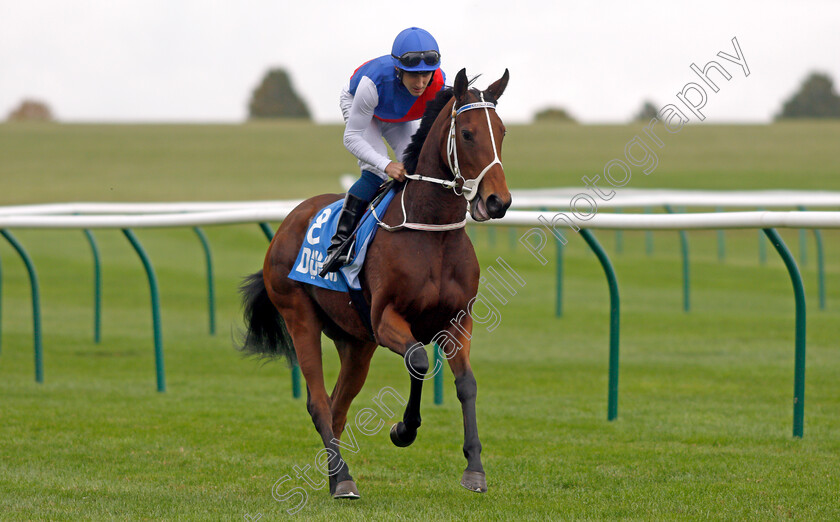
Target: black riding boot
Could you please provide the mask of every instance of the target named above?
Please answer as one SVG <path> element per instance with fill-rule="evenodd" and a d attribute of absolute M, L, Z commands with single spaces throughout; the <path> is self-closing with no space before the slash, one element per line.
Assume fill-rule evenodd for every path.
<path fill-rule="evenodd" d="M 369 202 L 355 196 L 351 194 L 347 194 L 343 207 L 338 220 L 336 231 L 327 250 L 327 257 L 324 263 L 323 268 L 319 275 L 322 277 L 331 272 L 336 272 L 348 261 L 350 244 L 347 240 L 355 229 L 366 207 Z"/>

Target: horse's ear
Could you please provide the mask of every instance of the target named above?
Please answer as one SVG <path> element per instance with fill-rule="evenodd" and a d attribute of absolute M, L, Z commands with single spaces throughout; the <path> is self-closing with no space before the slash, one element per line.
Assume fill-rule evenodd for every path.
<path fill-rule="evenodd" d="M 468 89 L 468 82 L 465 67 L 457 73 L 454 83 L 454 94 L 455 98 L 459 103 L 463 102 L 466 96 Z"/>
<path fill-rule="evenodd" d="M 507 68 L 502 77 L 487 88 L 487 92 L 492 95 L 494 99 L 498 99 L 502 95 L 506 88 L 508 83 L 509 77 L 509 72 Z"/>

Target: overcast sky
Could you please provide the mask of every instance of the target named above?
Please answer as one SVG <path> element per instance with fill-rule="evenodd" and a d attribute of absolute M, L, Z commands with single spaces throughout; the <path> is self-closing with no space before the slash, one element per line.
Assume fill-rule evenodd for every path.
<path fill-rule="evenodd" d="M 368 59 L 388 53 L 395 35 L 412 24 L 429 30 L 439 42 L 449 83 L 462 66 L 471 74 L 483 73 L 477 85 L 483 88 L 509 67 L 512 78 L 498 110 L 506 122 L 529 122 L 535 112 L 548 106 L 563 106 L 584 123 L 624 122 L 649 98 L 658 106 L 676 102 L 676 94 L 689 82 L 699 82 L 689 65 L 719 61 L 733 77 L 719 82 L 720 92 L 710 93 L 704 112 L 708 122 L 768 122 L 811 70 L 820 70 L 840 82 L 840 1 L 738 1 L 733 0 L 574 2 L 512 0 L 391 2 L 378 1 L 160 0 L 120 1 L 0 0 L 0 120 L 26 97 L 45 100 L 62 121 L 200 121 L 237 122 L 246 118 L 249 95 L 269 67 L 285 67 L 318 122 L 339 122 L 338 93 L 355 68 Z M 736 64 L 717 58 L 719 51 L 735 54 L 731 38 L 736 36 L 751 73 L 748 78 Z"/>

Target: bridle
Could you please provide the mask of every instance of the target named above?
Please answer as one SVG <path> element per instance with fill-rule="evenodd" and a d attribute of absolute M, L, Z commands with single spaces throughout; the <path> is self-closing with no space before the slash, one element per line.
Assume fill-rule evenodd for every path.
<path fill-rule="evenodd" d="M 492 167 L 497 164 L 502 167 L 496 147 L 489 109 L 495 110 L 495 103 L 484 100 L 483 91 L 480 95 L 480 101 L 466 104 L 456 109 L 454 101 L 451 113 L 449 134 L 447 141 L 447 158 L 450 170 L 453 175 L 453 180 L 446 180 L 415 174 L 406 174 L 406 179 L 434 183 L 451 190 L 458 196 L 463 196 L 470 205 L 478 192 L 478 188 L 483 178 Z M 484 109 L 487 120 L 494 156 L 494 160 L 487 165 L 475 179 L 465 179 L 461 174 L 456 143 L 456 122 L 457 116 L 464 112 L 475 109 Z M 413 223 L 408 222 L 405 206 L 405 198 L 407 183 L 402 192 L 401 202 L 404 219 L 402 224 L 394 226 L 386 225 L 376 214 L 375 209 L 371 208 L 374 217 L 382 228 L 389 231 L 393 231 L 405 228 L 416 230 L 433 231 L 444 231 L 462 228 L 466 225 L 467 219 L 456 223 L 444 224 L 435 224 Z"/>

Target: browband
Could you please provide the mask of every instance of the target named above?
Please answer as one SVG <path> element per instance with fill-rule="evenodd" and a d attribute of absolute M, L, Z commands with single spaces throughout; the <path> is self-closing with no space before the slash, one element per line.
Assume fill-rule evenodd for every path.
<path fill-rule="evenodd" d="M 467 110 L 486 108 L 495 109 L 496 106 L 495 103 L 484 101 L 480 101 L 482 102 L 477 102 L 466 104 L 462 106 L 456 110 L 456 116 Z"/>

